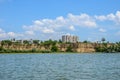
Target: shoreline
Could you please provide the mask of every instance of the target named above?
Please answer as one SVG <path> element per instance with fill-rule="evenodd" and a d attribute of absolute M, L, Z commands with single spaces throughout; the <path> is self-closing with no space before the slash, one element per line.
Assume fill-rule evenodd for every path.
<path fill-rule="evenodd" d="M 5 53 L 0 53 L 1 54 L 119 54 L 120 52 L 109 53 L 103 52 L 51 52 L 49 53 L 45 52 L 47 53 L 43 52 L 45 53 L 37 52 L 8 52 L 10 53 L 3 52 Z"/>
<path fill-rule="evenodd" d="M 81 42 L 75 43 L 61 43 L 63 42 L 59 43 L 61 42 L 51 41 L 44 42 L 37 44 L 33 44 L 23 43 L 25 44 L 17 43 L 8 41 L 4 40 L 6 41 L 2 41 L 0 44 L 0 53 L 119 53 L 120 51 L 120 42 L 112 43 L 104 43 L 106 42 L 100 43 L 85 43 Z"/>

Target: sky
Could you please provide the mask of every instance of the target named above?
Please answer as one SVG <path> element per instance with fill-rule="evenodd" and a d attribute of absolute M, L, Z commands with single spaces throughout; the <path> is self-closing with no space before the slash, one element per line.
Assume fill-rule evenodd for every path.
<path fill-rule="evenodd" d="M 50 39 L 57 40 L 61 39 L 62 34 L 63 35 L 73 35 L 78 36 L 80 41 L 88 40 L 89 41 L 95 42 L 96 41 L 100 41 L 103 37 L 107 40 L 105 41 L 115 42 L 120 41 L 120 0 L 0 0 L 0 40 L 16 38 L 14 39 L 33 39 L 46 40 Z"/>

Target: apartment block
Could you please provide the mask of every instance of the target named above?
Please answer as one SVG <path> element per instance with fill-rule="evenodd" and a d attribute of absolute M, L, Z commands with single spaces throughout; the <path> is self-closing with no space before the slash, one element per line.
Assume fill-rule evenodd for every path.
<path fill-rule="evenodd" d="M 79 41 L 79 40 L 78 36 L 65 35 L 63 35 L 62 38 L 62 42 L 66 42 L 75 43 Z"/>

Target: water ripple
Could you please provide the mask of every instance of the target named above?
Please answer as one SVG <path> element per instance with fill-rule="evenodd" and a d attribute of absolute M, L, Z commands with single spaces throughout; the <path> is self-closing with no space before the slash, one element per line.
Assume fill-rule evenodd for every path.
<path fill-rule="evenodd" d="M 58 54 L 60 55 L 56 54 L 12 54 L 8 55 L 4 54 L 0 54 L 0 80 L 119 80 L 120 78 L 120 53 L 119 55 L 113 54 L 92 54 L 93 55 L 85 54 Z"/>

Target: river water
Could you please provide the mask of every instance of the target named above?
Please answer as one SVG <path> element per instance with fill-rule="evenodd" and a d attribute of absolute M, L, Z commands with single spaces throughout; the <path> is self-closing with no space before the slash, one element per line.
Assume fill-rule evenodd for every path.
<path fill-rule="evenodd" d="M 120 54 L 0 54 L 0 80 L 120 80 Z"/>

